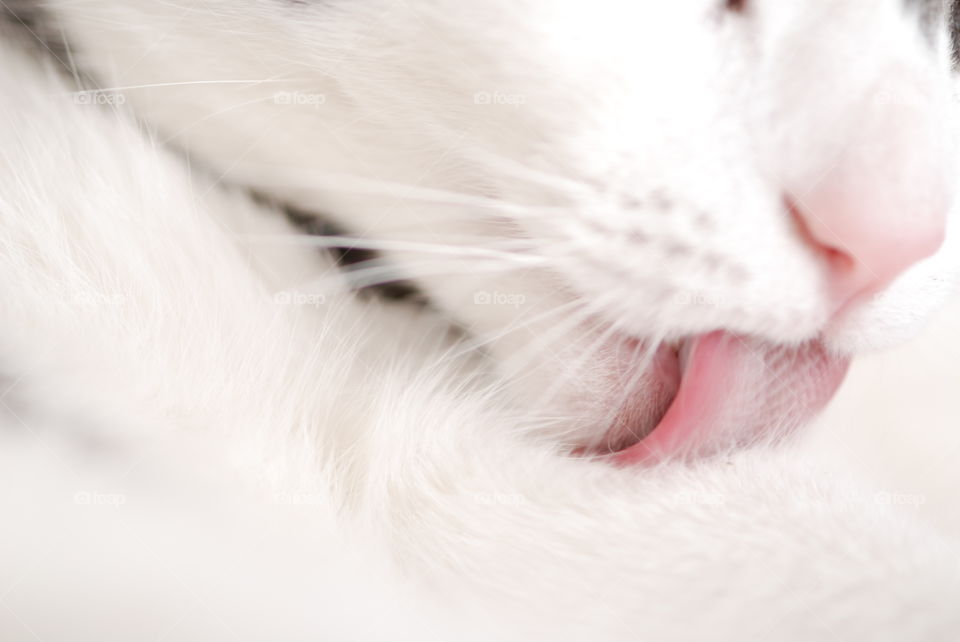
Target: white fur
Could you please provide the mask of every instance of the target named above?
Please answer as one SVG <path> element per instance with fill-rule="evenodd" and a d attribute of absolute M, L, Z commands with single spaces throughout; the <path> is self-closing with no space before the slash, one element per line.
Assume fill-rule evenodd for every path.
<path fill-rule="evenodd" d="M 933 198 L 923 176 L 952 176 L 947 42 L 943 29 L 923 34 L 914 5 L 897 0 L 820 0 L 799 6 L 787 0 L 756 2 L 747 17 L 725 14 L 716 0 L 677 3 L 486 0 L 466 8 L 451 0 L 345 3 L 214 0 L 205 2 L 66 0 L 46 4 L 73 49 L 71 62 L 128 102 L 170 142 L 184 148 L 228 181 L 250 185 L 305 209 L 338 219 L 355 236 L 371 239 L 393 262 L 388 275 L 409 275 L 491 350 L 526 402 L 543 414 L 578 416 L 585 432 L 622 391 L 610 386 L 609 370 L 627 334 L 656 342 L 720 328 L 760 336 L 777 343 L 796 343 L 825 331 L 831 312 L 824 261 L 798 234 L 783 204 L 784 193 L 803 204 L 817 184 L 862 143 L 872 143 L 883 174 L 898 177 L 876 189 L 879 204 L 917 188 L 902 218 L 918 217 Z M 827 338 L 839 352 L 857 352 L 911 336 L 952 287 L 957 266 L 954 233 L 940 253 L 909 271 L 880 297 L 831 327 Z M 908 141 L 862 129 L 874 110 L 882 133 L 907 128 L 914 117 L 924 126 Z M 520 305 L 477 305 L 487 293 Z M 942 164 L 910 150 L 929 143 Z M 877 226 L 899 226 L 896 220 L 877 220 Z"/>
<path fill-rule="evenodd" d="M 3 496 L 12 528 L 0 552 L 9 576 L 0 613 L 2 639 L 137 639 L 167 636 L 174 639 L 345 639 L 431 638 L 491 630 L 498 639 L 802 640 L 829 636 L 857 640 L 950 640 L 960 624 L 954 607 L 960 576 L 950 541 L 794 453 L 756 450 L 697 465 L 626 471 L 566 457 L 498 403 L 502 385 L 435 314 L 353 297 L 327 258 L 299 246 L 265 247 L 262 239 L 294 234 L 279 213 L 195 170 L 132 124 L 128 115 L 77 103 L 71 87 L 4 42 L 0 115 L 0 363 L 7 381 Z M 131 13 L 92 2 L 128 27 L 151 7 L 167 17 L 168 3 L 126 4 Z M 194 28 L 209 39 L 244 32 L 253 22 L 207 31 L 187 17 L 169 36 L 184 37 Z M 299 605 L 293 614 L 279 607 L 277 628 L 260 616 L 259 582 L 270 583 L 270 606 Z M 277 505 L 292 504 L 261 557 L 258 527 L 277 514 Z M 131 614 L 106 632 L 96 608 L 104 603 Z M 129 499 L 109 517 L 97 512 L 96 497 Z M 178 110 L 144 99 L 137 108 L 152 119 Z M 202 126 L 213 150 L 238 139 Z M 127 563 L 86 564 L 86 559 L 120 550 Z M 102 42 L 136 66 L 143 63 L 118 40 Z M 411 180 L 412 163 L 383 163 L 399 174 L 390 180 Z M 322 191 L 332 211 L 343 212 L 351 199 Z M 181 71 L 203 75 L 208 58 L 195 55 Z M 198 493 L 198 512 L 184 502 L 179 482 Z M 369 129 L 371 153 L 393 151 Z M 211 519 L 227 494 L 241 505 Z M 417 45 L 393 20 L 391 32 L 407 46 Z M 270 8 L 257 21 L 259 34 L 279 12 Z M 413 615 L 384 605 L 409 598 Z M 86 461 L 91 444 L 110 464 Z M 156 566 L 142 561 L 157 550 L 168 553 Z M 573 21 L 561 2 L 553 19 Z M 428 25 L 448 14 L 438 11 L 423 16 Z M 371 591 L 358 613 L 356 595 Z M 203 479 L 205 470 L 229 488 Z"/>

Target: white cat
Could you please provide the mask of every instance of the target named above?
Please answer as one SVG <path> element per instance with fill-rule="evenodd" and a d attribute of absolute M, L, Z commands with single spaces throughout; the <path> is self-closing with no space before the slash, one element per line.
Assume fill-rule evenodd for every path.
<path fill-rule="evenodd" d="M 715 0 L 665 4 L 487 0 L 470 4 L 437 0 L 335 4 L 319 2 L 179 2 L 70 0 L 46 3 L 50 34 L 66 33 L 72 65 L 125 98 L 165 141 L 187 150 L 227 181 L 248 185 L 310 212 L 331 217 L 392 259 L 359 272 L 360 278 L 411 277 L 490 349 L 533 410 L 548 419 L 554 441 L 618 451 L 651 431 L 680 386 L 678 348 L 697 357 L 684 392 L 708 416 L 713 428 L 691 437 L 699 417 L 674 412 L 654 439 L 625 457 L 692 451 L 749 439 L 755 429 L 802 420 L 831 395 L 846 365 L 842 355 L 899 339 L 944 298 L 941 275 L 954 271 L 953 235 L 935 258 L 911 267 L 940 248 L 954 181 L 950 112 L 950 46 L 943 3 L 869 0 L 725 3 Z M 791 396 L 768 393 L 771 367 Z M 717 369 L 701 367 L 718 350 L 726 354 Z M 723 404 L 696 390 L 723 390 Z"/>
<path fill-rule="evenodd" d="M 912 329 L 946 294 L 956 256 L 953 233 L 938 252 L 952 191 L 949 73 L 943 20 L 920 21 L 919 3 L 546 3 L 45 2 L 46 16 L 32 15 L 37 33 L 66 34 L 70 55 L 61 61 L 102 90 L 77 92 L 5 44 L 0 236 L 4 301 L 0 362 L 13 385 L 6 405 L 11 429 L 72 452 L 74 438 L 109 444 L 124 470 L 146 456 L 162 498 L 180 475 L 209 465 L 218 475 L 239 475 L 242 518 L 199 519 L 173 511 L 214 541 L 235 531 L 224 525 L 272 515 L 258 494 L 306 509 L 324 551 L 359 550 L 398 565 L 415 586 L 428 629 L 450 625 L 433 610 L 438 602 L 472 631 L 479 620 L 505 639 L 954 639 L 958 564 L 946 541 L 797 459 L 790 450 L 735 449 L 755 436 L 778 434 L 814 413 L 838 384 L 849 352 L 889 341 Z M 292 244 L 296 232 L 271 208 L 222 183 L 243 183 L 312 213 L 331 216 L 391 262 L 362 267 L 353 277 L 380 281 L 390 270 L 411 278 L 450 316 L 468 327 L 467 337 L 446 336 L 446 323 L 431 311 L 354 298 L 328 258 Z M 392 639 L 398 614 L 351 632 L 351 567 L 380 578 L 392 578 L 377 562 L 336 566 L 319 588 L 301 586 L 302 575 L 323 574 L 330 564 L 282 527 L 278 543 L 316 563 L 286 574 L 276 591 L 336 606 L 320 622 L 284 622 L 290 639 L 353 635 Z M 155 527 L 165 505 L 119 474 L 110 493 L 68 479 L 11 516 L 23 534 L 4 550 L 4 562 L 29 577 L 43 550 L 31 511 L 69 520 L 54 544 L 95 520 L 96 535 L 118 529 L 83 515 L 59 516 L 52 498 L 69 494 L 79 505 L 124 504 L 134 495 Z M 133 569 L 125 592 L 91 576 L 90 594 L 102 592 L 150 614 L 116 631 L 117 640 L 165 634 L 151 626 L 178 615 L 147 575 Z M 227 584 L 258 581 L 221 565 L 204 538 L 170 547 L 185 566 L 215 569 Z M 265 620 L 243 612 L 249 595 L 222 599 L 233 606 L 221 619 L 234 637 L 261 639 Z M 42 639 L 104 638 L 85 618 L 58 617 Z M 605 453 L 620 448 L 620 462 L 689 454 L 694 462 L 614 467 Z M 152 141 L 103 106 L 130 109 L 159 132 Z M 55 580 L 8 591 L 36 609 Z M 5 640 L 41 625 L 14 607 Z M 9 488 L 39 483 L 32 467 L 12 464 Z M 215 171 L 201 171 L 162 147 L 184 148 Z M 230 638 L 189 623 L 177 638 Z M 505 378 L 501 382 L 475 352 L 486 345 Z M 52 602 L 59 614 L 77 596 L 66 590 Z M 405 591 L 398 582 L 370 607 Z M 347 546 L 337 539 L 363 536 L 363 545 Z M 730 457 L 698 460 L 719 447 Z"/>

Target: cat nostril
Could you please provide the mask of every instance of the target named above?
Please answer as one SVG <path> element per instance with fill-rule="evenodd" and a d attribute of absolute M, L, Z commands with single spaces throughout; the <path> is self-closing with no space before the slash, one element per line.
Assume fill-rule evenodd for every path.
<path fill-rule="evenodd" d="M 840 191 L 830 190 L 828 185 L 827 192 L 814 194 L 808 202 L 803 203 L 787 198 L 787 207 L 798 224 L 802 237 L 821 254 L 825 268 L 832 313 L 838 314 L 857 301 L 880 291 L 901 273 L 917 262 L 935 253 L 944 240 L 946 206 L 933 205 L 929 213 L 910 216 L 909 211 L 895 218 L 876 209 L 878 200 L 869 198 L 859 201 L 842 197 Z"/>

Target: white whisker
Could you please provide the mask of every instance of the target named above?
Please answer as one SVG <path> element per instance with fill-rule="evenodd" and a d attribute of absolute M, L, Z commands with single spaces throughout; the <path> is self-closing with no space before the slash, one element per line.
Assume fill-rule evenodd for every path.
<path fill-rule="evenodd" d="M 277 235 L 258 234 L 241 236 L 247 241 L 253 243 L 304 245 L 322 248 L 332 248 L 364 249 L 384 251 L 418 253 L 420 252 L 435 255 L 447 255 L 462 258 L 508 261 L 524 266 L 534 266 L 544 264 L 545 258 L 533 255 L 509 252 L 475 246 L 374 239 L 338 235 L 333 236 L 275 234 Z"/>

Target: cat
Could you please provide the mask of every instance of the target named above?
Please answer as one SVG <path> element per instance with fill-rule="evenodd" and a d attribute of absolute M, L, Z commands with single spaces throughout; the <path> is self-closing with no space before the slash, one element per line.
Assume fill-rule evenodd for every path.
<path fill-rule="evenodd" d="M 903 337 L 946 297 L 956 255 L 944 227 L 952 170 L 949 58 L 943 18 L 899 2 L 733 3 L 583 8 L 571 3 L 386 4 L 46 2 L 29 29 L 66 37 L 61 61 L 77 78 L 96 78 L 98 89 L 71 87 L 5 41 L 2 241 L 4 269 L 2 364 L 12 384 L 10 431 L 48 422 L 55 427 L 40 440 L 105 443 L 135 469 L 145 443 L 173 442 L 153 473 L 163 480 L 210 466 L 329 518 L 334 531 L 359 537 L 416 582 L 418 601 L 456 611 L 463 630 L 491 625 L 501 639 L 751 639 L 802 639 L 830 633 L 848 639 L 953 639 L 957 560 L 943 539 L 780 448 L 741 447 L 755 429 L 785 433 L 824 403 L 840 380 L 848 354 Z M 723 391 L 728 402 L 697 398 L 710 438 L 679 435 L 649 447 L 671 415 L 662 407 L 726 380 L 751 386 Z M 337 221 L 350 237 L 303 239 L 275 207 L 237 185 Z M 410 278 L 435 307 L 423 308 L 353 295 L 350 286 L 385 278 Z M 384 258 L 345 274 L 310 246 L 334 243 L 376 248 Z M 885 154 L 842 153 L 833 132 L 865 137 Z M 137 487 L 113 494 L 81 490 L 80 506 L 138 494 Z M 823 83 L 825 91 L 803 102 L 786 80 Z M 171 611 L 146 592 L 125 597 L 154 615 Z M 882 184 L 891 191 L 851 203 L 845 190 Z M 822 193 L 795 193 L 837 164 Z M 199 542 L 182 553 L 201 567 L 214 565 Z M 766 194 L 760 174 L 769 170 L 785 183 Z M 183 454 L 207 438 L 200 464 Z M 334 632 L 345 617 L 332 609 L 324 614 Z M 343 545 L 314 525 L 328 551 Z M 851 79 L 841 53 L 862 63 Z M 902 224 L 899 202 L 920 213 Z M 130 123 L 128 110 L 150 126 L 146 134 Z M 637 95 L 638 78 L 660 90 Z M 34 479 L 29 466 L 8 487 Z M 807 400 L 783 395 L 807 387 Z"/>
<path fill-rule="evenodd" d="M 379 249 L 385 257 L 353 272 L 358 281 L 409 278 L 492 354 L 526 411 L 543 419 L 545 438 L 592 455 L 623 451 L 627 459 L 708 452 L 802 423 L 831 396 L 846 366 L 845 356 L 902 339 L 945 297 L 944 274 L 956 273 L 952 234 L 941 247 L 953 185 L 950 51 L 945 3 L 855 0 L 808 3 L 698 1 L 667 9 L 660 3 L 584 7 L 581 3 L 484 1 L 468 9 L 438 0 L 332 5 L 323 2 L 169 3 L 45 2 L 51 34 L 66 34 L 70 63 L 109 90 L 91 95 L 109 100 L 113 86 L 162 137 L 227 179 L 341 224 L 353 245 Z M 696 416 L 665 416 L 672 399 L 702 390 L 724 389 L 724 404 L 697 393 L 692 400 L 709 417 L 710 431 Z M 782 387 L 804 392 L 760 395 L 772 367 Z M 706 384 L 680 387 L 689 355 Z M 716 372 L 697 365 L 717 350 L 726 354 Z M 628 449 L 653 431 L 645 446 Z"/>

